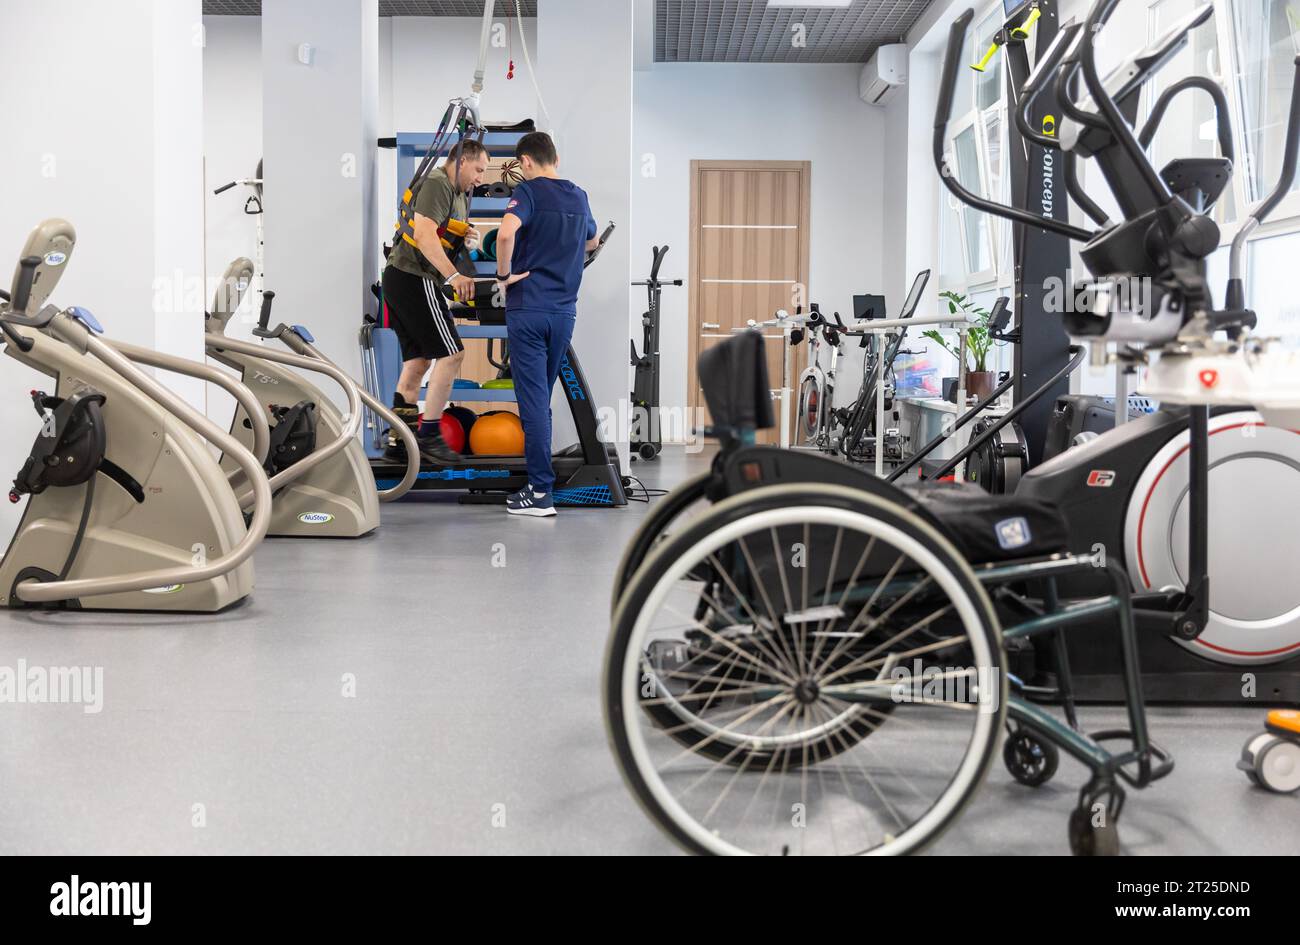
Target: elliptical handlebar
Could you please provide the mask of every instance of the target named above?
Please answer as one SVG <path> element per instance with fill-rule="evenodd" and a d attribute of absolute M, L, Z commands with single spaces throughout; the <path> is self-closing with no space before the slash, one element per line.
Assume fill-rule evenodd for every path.
<path fill-rule="evenodd" d="M 933 159 L 941 179 L 950 192 L 968 206 L 1017 223 L 1058 233 L 1077 241 L 1088 241 L 1095 235 L 1090 231 L 1015 207 L 997 203 L 979 196 L 966 189 L 956 178 L 955 173 L 948 167 L 946 159 L 947 130 L 956 89 L 958 72 L 967 33 L 974 16 L 974 9 L 967 9 L 956 20 L 950 29 L 941 78 L 933 135 Z"/>
<path fill-rule="evenodd" d="M 328 376 L 343 390 L 347 405 L 341 430 L 336 437 L 269 478 L 270 486 L 275 491 L 299 478 L 343 449 L 357 436 L 362 421 L 361 398 L 358 385 L 335 365 L 326 359 L 271 349 L 262 345 L 210 334 L 205 341 L 208 351 L 228 351 Z M 242 507 L 247 508 L 249 503 L 255 501 L 254 495 L 247 491 L 237 495 Z"/>
<path fill-rule="evenodd" d="M 3 317 L 4 312 L 0 312 L 0 331 L 9 342 L 25 353 L 31 350 L 34 345 L 33 341 L 20 333 Z M 10 292 L 0 289 L 0 302 L 8 303 L 11 299 Z"/>
<path fill-rule="evenodd" d="M 258 463 L 264 463 L 268 454 L 270 437 L 269 424 L 264 411 L 250 389 L 230 375 L 203 362 L 190 361 L 140 346 L 118 341 L 106 341 L 109 345 L 135 363 L 158 368 L 195 378 L 222 388 L 245 410 L 253 432 L 253 444 L 249 449 Z"/>
<path fill-rule="evenodd" d="M 672 280 L 661 280 L 658 275 L 662 262 L 668 251 L 669 247 L 665 245 L 652 247 L 652 264 L 650 274 L 647 280 L 641 280 L 633 281 L 630 285 L 638 287 L 645 286 L 652 290 L 668 285 L 679 286 L 683 285 L 683 280 L 679 278 Z M 611 230 L 613 226 L 611 222 L 610 226 Z"/>
<path fill-rule="evenodd" d="M 1162 205 L 1173 197 L 1169 187 L 1155 168 L 1107 89 L 1097 67 L 1095 46 L 1096 36 L 1107 23 L 1119 0 L 1096 0 L 1088 15 L 1078 46 L 1081 69 L 1085 83 L 1108 129 L 1133 163 L 1154 200 Z"/>
<path fill-rule="evenodd" d="M 1073 155 L 1073 146 L 1036 132 L 1028 115 L 1037 94 L 1054 82 L 1057 101 L 1064 114 L 1086 127 L 1102 129 L 1111 137 L 1133 169 L 1133 187 L 1139 194 L 1116 194 L 1121 206 L 1168 206 L 1176 198 L 1144 150 L 1174 96 L 1190 88 L 1201 88 L 1214 98 L 1218 136 L 1224 157 L 1233 159 L 1230 120 L 1223 91 L 1207 80 L 1191 79 L 1176 83 L 1159 98 L 1140 140 L 1115 99 L 1126 101 L 1185 42 L 1188 33 L 1206 20 L 1213 9 L 1207 4 L 1195 10 L 1134 59 L 1135 67 L 1121 75 L 1117 95 L 1112 96 L 1097 68 L 1096 38 L 1110 18 L 1119 0 L 1095 0 L 1082 24 L 1071 22 L 1064 26 L 1023 85 L 1014 91 L 1013 111 L 1018 130 L 1029 141 Z M 1090 242 L 1099 233 L 984 198 L 964 188 L 947 162 L 947 129 L 956 92 L 959 65 L 974 12 L 966 9 L 950 27 L 942 73 L 933 140 L 934 161 L 945 187 L 967 206 L 1016 223 Z M 1093 222 L 1105 229 L 1111 226 L 1101 209 L 1082 192 L 1073 161 L 1066 161 L 1066 190 Z M 1080 77 L 1083 82 L 1090 111 L 1076 97 Z M 1149 200 L 1141 199 L 1140 191 L 1147 191 Z"/>
<path fill-rule="evenodd" d="M 1247 241 L 1252 234 L 1291 191 L 1300 158 L 1300 55 L 1294 59 L 1293 88 L 1286 135 L 1282 169 L 1273 190 L 1246 219 L 1233 240 L 1230 253 L 1230 270 L 1225 307 L 1230 310 L 1240 310 L 1245 308 L 1244 270 L 1244 254 Z"/>
<path fill-rule="evenodd" d="M 650 274 L 649 281 L 653 283 L 658 283 L 658 275 L 661 264 L 668 250 L 669 246 L 665 245 L 661 247 L 657 246 L 652 248 L 652 264 Z"/>
<path fill-rule="evenodd" d="M 1033 128 L 1028 115 L 1047 82 L 1047 78 L 1058 68 L 1070 49 L 1082 25 L 1073 21 L 1062 27 L 1037 64 L 1022 88 L 1019 104 L 1013 111 L 1018 130 L 1023 137 L 1051 150 L 1061 150 L 1060 140 Z"/>
<path fill-rule="evenodd" d="M 1149 146 L 1172 100 L 1179 94 L 1188 89 L 1199 89 L 1209 94 L 1215 104 L 1216 136 L 1222 157 L 1234 162 L 1235 150 L 1226 94 L 1220 85 L 1207 77 L 1199 76 L 1190 76 L 1174 83 L 1162 93 L 1150 110 L 1149 116 L 1138 137 L 1138 141 L 1144 149 Z"/>
<path fill-rule="evenodd" d="M 420 471 L 420 453 L 417 438 L 408 425 L 402 420 L 386 405 L 369 393 L 364 385 L 352 384 L 355 393 L 362 403 L 387 423 L 402 442 L 406 452 L 406 469 L 402 479 L 391 488 L 378 490 L 379 502 L 390 502 L 402 497 L 414 486 Z M 294 331 L 285 331 L 280 340 L 296 355 L 316 360 L 342 373 L 336 364 L 310 342 Z"/>

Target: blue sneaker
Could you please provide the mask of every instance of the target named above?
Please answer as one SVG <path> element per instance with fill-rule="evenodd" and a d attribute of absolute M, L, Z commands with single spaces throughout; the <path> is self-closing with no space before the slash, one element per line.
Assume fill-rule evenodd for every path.
<path fill-rule="evenodd" d="M 529 485 L 508 497 L 507 504 L 507 510 L 509 514 L 539 517 L 551 517 L 556 515 L 553 497 L 550 492 L 537 492 Z"/>

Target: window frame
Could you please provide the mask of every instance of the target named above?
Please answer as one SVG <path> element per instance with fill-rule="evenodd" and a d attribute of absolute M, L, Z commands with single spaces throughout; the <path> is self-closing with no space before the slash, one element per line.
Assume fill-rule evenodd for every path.
<path fill-rule="evenodd" d="M 1001 200 L 1009 190 L 1007 183 L 1010 170 L 1006 94 L 1006 71 L 998 57 L 997 79 L 998 93 L 994 104 L 984 109 L 979 108 L 979 82 L 970 82 L 970 100 L 959 104 L 963 111 L 950 120 L 944 152 L 945 162 L 957 172 L 955 140 L 971 128 L 975 137 L 979 193 L 990 199 Z M 956 222 L 962 257 L 962 276 L 958 278 L 941 273 L 939 287 L 941 291 L 956 291 L 969 296 L 994 290 L 1012 278 L 1014 264 L 1012 258 L 1003 263 L 1003 248 L 1011 249 L 1011 222 L 962 205 L 957 207 Z M 964 218 L 965 213 L 982 215 L 988 236 L 989 267 L 978 270 L 971 269 L 973 257 Z M 968 54 L 974 62 L 985 50 L 977 49 L 981 27 L 988 19 L 1002 17 L 1003 0 L 994 0 L 983 9 L 967 39 Z M 999 194 L 992 193 L 990 170 L 989 122 L 992 117 L 999 121 L 998 166 Z M 942 229 L 952 217 L 941 213 L 938 237 L 941 246 L 945 238 Z M 942 189 L 941 197 L 951 197 Z"/>

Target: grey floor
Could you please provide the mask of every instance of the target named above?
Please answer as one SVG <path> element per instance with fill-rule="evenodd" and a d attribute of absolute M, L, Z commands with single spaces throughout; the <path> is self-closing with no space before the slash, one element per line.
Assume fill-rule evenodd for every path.
<path fill-rule="evenodd" d="M 638 854 L 675 852 L 626 792 L 606 744 L 598 692 L 611 577 L 622 548 L 647 506 L 611 511 L 565 511 L 555 521 L 509 520 L 499 507 L 462 507 L 444 496 L 387 506 L 379 534 L 354 542 L 268 540 L 256 555 L 257 591 L 248 604 L 215 617 L 0 613 L 0 665 L 94 665 L 104 669 L 104 711 L 89 716 L 76 706 L 0 704 L 0 854 L 227 853 L 558 853 Z M 1178 768 L 1168 779 L 1130 797 L 1120 828 L 1125 848 L 1131 854 L 1294 854 L 1300 851 L 1300 799 L 1253 790 L 1233 766 L 1243 742 L 1262 722 L 1258 709 L 1152 709 L 1153 734 L 1175 752 Z M 935 848 L 935 853 L 1060 854 L 1068 852 L 1064 825 L 1084 769 L 1066 760 L 1054 782 L 1036 791 L 1017 786 L 998 765 L 971 809 Z M 670 449 L 658 464 L 633 466 L 650 486 L 670 487 L 704 461 Z M 1098 728 L 1121 723 L 1117 712 L 1093 710 Z"/>

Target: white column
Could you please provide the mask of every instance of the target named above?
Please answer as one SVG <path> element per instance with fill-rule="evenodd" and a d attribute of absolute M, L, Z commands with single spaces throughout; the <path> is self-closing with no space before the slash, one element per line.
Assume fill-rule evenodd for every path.
<path fill-rule="evenodd" d="M 204 229 L 203 25 L 200 0 L 153 0 L 153 171 L 152 180 L 153 256 L 156 287 L 172 289 L 170 304 L 164 304 L 162 291 L 155 307 L 154 345 L 158 350 L 199 361 L 205 360 L 202 330 L 205 308 L 212 294 L 205 280 Z M 201 380 L 169 373 L 161 378 L 199 410 L 204 408 L 208 388 Z"/>
<path fill-rule="evenodd" d="M 631 277 L 629 240 L 631 203 L 632 137 L 633 0 L 543 0 L 539 4 L 535 64 L 550 123 L 540 109 L 538 127 L 552 131 L 560 157 L 560 173 L 586 190 L 599 226 L 611 220 L 620 226 L 598 260 L 586 271 L 579 300 L 574 347 L 589 382 L 596 405 L 607 416 L 619 417 L 619 403 L 628 401 L 628 287 Z M 622 460 L 627 463 L 627 431 L 607 423 L 606 437 L 617 441 Z M 556 444 L 562 445 L 560 418 L 566 412 L 556 408 Z"/>
<path fill-rule="evenodd" d="M 323 351 L 354 376 L 359 374 L 357 334 L 363 311 L 374 309 L 368 286 L 376 279 L 379 250 L 374 204 L 378 82 L 378 0 L 263 0 L 262 11 L 263 139 L 264 160 L 266 288 L 277 292 L 272 321 L 307 325 Z M 309 64 L 299 60 L 303 45 L 310 46 Z M 342 393 L 324 386 L 341 403 Z"/>

